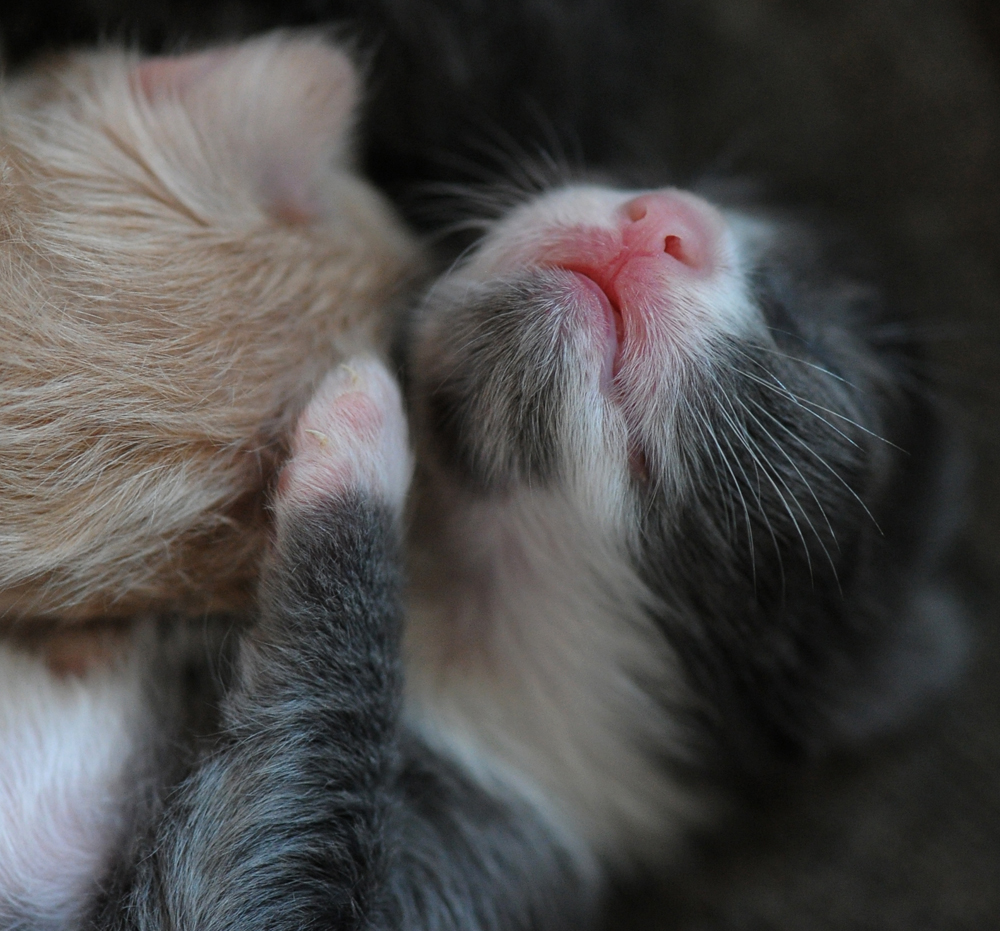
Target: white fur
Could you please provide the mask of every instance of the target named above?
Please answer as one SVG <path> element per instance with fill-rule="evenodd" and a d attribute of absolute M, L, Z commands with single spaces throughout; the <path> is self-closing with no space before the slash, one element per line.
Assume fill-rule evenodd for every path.
<path fill-rule="evenodd" d="M 676 660 L 646 613 L 653 599 L 629 565 L 622 543 L 595 519 L 587 519 L 558 492 L 521 492 L 511 499 L 477 503 L 456 488 L 421 489 L 424 499 L 416 513 L 409 625 L 406 640 L 408 715 L 432 742 L 458 758 L 487 782 L 499 780 L 537 804 L 585 849 L 621 862 L 661 858 L 683 828 L 704 814 L 693 796 L 668 775 L 661 756 L 686 757 L 685 736 L 658 703 L 684 704 Z"/>
<path fill-rule="evenodd" d="M 715 229 L 711 238 L 713 253 L 707 274 L 686 274 L 682 268 L 657 280 L 655 286 L 634 297 L 621 354 L 621 366 L 611 396 L 598 382 L 603 335 L 577 318 L 570 301 L 556 301 L 551 312 L 566 317 L 559 350 L 571 356 L 578 376 L 572 395 L 573 411 L 562 418 L 568 432 L 562 439 L 578 486 L 595 482 L 604 487 L 620 483 L 628 467 L 621 462 L 634 443 L 643 449 L 662 486 L 680 493 L 694 478 L 680 467 L 687 459 L 682 448 L 690 439 L 675 432 L 677 409 L 690 403 L 684 392 L 689 373 L 713 370 L 713 340 L 721 336 L 769 338 L 763 319 L 748 289 L 747 270 L 755 256 L 774 234 L 774 225 L 765 218 L 734 211 L 719 212 L 707 202 L 686 192 L 673 191 L 670 196 L 696 205 Z M 431 290 L 424 304 L 462 305 L 480 289 L 549 265 L 550 257 L 562 253 L 567 232 L 590 231 L 614 241 L 621 237 L 623 206 L 644 192 L 618 190 L 590 185 L 572 185 L 553 191 L 522 205 L 493 226 L 482 245 Z M 426 325 L 433 334 L 435 324 L 432 312 Z M 434 353 L 434 339 L 429 339 L 426 348 Z M 448 326 L 447 316 L 438 325 Z"/>
<path fill-rule="evenodd" d="M 623 206 L 646 191 L 627 191 L 592 185 L 570 185 L 535 199 L 516 209 L 492 227 L 489 236 L 458 270 L 455 281 L 484 282 L 545 264 L 543 257 L 549 249 L 568 229 L 600 230 L 617 237 L 621 227 L 619 214 Z M 707 276 L 678 276 L 671 299 L 682 303 L 690 319 L 688 350 L 698 337 L 718 331 L 741 335 L 759 323 L 759 314 L 746 296 L 742 274 L 742 236 L 763 231 L 767 225 L 758 226 L 730 211 L 724 217 L 705 201 L 687 192 L 673 191 L 673 197 L 695 204 L 718 224 L 720 235 L 714 239 L 712 273 Z"/>
<path fill-rule="evenodd" d="M 0 925 L 17 927 L 19 918 L 30 928 L 65 927 L 79 912 L 94 891 L 94 885 L 125 824 L 130 765 L 147 712 L 137 663 L 78 678 L 59 679 L 40 660 L 5 645 L 0 652 Z"/>
<path fill-rule="evenodd" d="M 278 498 L 279 508 L 302 507 L 337 494 L 359 491 L 383 501 L 399 512 L 409 486 L 413 463 L 408 444 L 408 431 L 399 387 L 383 363 L 371 356 L 355 356 L 328 375 L 303 413 L 296 428 L 291 457 L 282 476 L 282 495 Z"/>
<path fill-rule="evenodd" d="M 678 494 L 699 477 L 686 474 L 682 444 L 691 442 L 676 431 L 678 405 L 684 405 L 686 374 L 696 368 L 710 369 L 713 337 L 768 333 L 747 289 L 746 260 L 770 233 L 766 221 L 719 212 L 691 194 L 670 193 L 703 215 L 711 255 L 703 267 L 657 273 L 630 309 L 614 391 L 599 378 L 604 330 L 589 323 L 562 294 L 555 277 L 550 315 L 562 315 L 558 349 L 574 377 L 567 383 L 558 444 L 564 464 L 559 488 L 522 488 L 495 499 L 476 498 L 429 465 L 417 488 L 411 573 L 413 581 L 406 649 L 410 716 L 431 739 L 488 779 L 502 779 L 536 801 L 588 849 L 620 864 L 660 859 L 690 823 L 707 815 L 707 806 L 673 776 L 665 761 L 693 758 L 677 712 L 693 700 L 682 680 L 679 661 L 650 618 L 659 607 L 632 567 L 640 521 L 630 483 L 630 448 L 637 442 L 663 495 Z M 496 224 L 480 248 L 430 291 L 416 358 L 432 374 L 443 364 L 435 356 L 452 318 L 476 291 L 501 281 L 574 259 L 593 240 L 614 254 L 622 229 L 622 208 L 638 194 L 585 185 L 568 187 L 532 200 Z"/>

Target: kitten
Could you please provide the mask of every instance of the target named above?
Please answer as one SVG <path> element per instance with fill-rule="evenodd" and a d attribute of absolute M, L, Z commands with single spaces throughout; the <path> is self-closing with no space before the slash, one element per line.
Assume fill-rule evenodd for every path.
<path fill-rule="evenodd" d="M 4 85 L 1 122 L 3 183 L 0 291 L 0 485 L 0 614 L 7 623 L 86 619 L 153 609 L 194 612 L 246 607 L 253 591 L 268 527 L 262 499 L 278 465 L 288 428 L 326 371 L 348 352 L 386 345 L 393 303 L 418 264 L 418 251 L 382 199 L 352 171 L 349 147 L 359 84 L 347 55 L 316 38 L 272 35 L 236 46 L 189 56 L 145 60 L 113 50 L 52 60 Z"/>
<path fill-rule="evenodd" d="M 942 564 L 952 523 L 945 434 L 904 349 L 884 337 L 891 311 L 827 232 L 786 215 L 671 188 L 639 191 L 575 184 L 531 199 L 492 227 L 480 245 L 433 286 L 414 315 L 406 345 L 416 463 L 401 682 L 397 639 L 404 606 L 395 536 L 409 469 L 401 405 L 386 371 L 362 358 L 329 378 L 305 413 L 277 491 L 278 533 L 258 623 L 243 645 L 234 687 L 224 701 L 222 734 L 115 868 L 92 921 L 99 928 L 233 927 L 580 928 L 596 922 L 608 878 L 667 863 L 685 833 L 713 816 L 726 783 L 765 778 L 790 760 L 893 727 L 953 678 L 962 657 L 961 615 Z"/>
<path fill-rule="evenodd" d="M 748 202 L 727 203 L 672 189 L 637 191 L 574 184 L 530 200 L 493 226 L 476 251 L 434 285 L 410 327 L 408 365 L 419 470 L 414 494 L 413 589 L 407 644 L 409 715 L 436 745 L 477 770 L 516 773 L 589 848 L 621 866 L 658 862 L 679 832 L 705 816 L 714 780 L 765 778 L 785 761 L 894 727 L 955 675 L 963 653 L 962 623 L 942 561 L 954 531 L 953 447 L 905 349 L 885 337 L 894 314 L 837 239 L 821 228 Z"/>

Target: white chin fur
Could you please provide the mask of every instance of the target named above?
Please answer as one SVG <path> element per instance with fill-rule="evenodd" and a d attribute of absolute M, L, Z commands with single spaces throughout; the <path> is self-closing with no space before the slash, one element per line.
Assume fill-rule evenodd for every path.
<path fill-rule="evenodd" d="M 558 444 L 564 464 L 560 488 L 522 487 L 498 500 L 478 499 L 431 469 L 417 495 L 412 598 L 407 650 L 409 714 L 428 737 L 485 779 L 500 780 L 532 800 L 586 849 L 620 865 L 662 859 L 684 829 L 709 813 L 669 771 L 665 760 L 691 760 L 691 751 L 674 711 L 690 701 L 677 658 L 650 618 L 656 605 L 629 561 L 638 526 L 630 474 L 631 446 L 636 443 L 648 459 L 654 481 L 667 493 L 682 491 L 687 480 L 673 422 L 684 391 L 685 371 L 713 364 L 713 338 L 768 332 L 747 288 L 745 269 L 769 231 L 767 222 L 718 214 L 718 230 L 704 273 L 679 273 L 665 296 L 652 287 L 633 311 L 645 332 L 631 347 L 627 318 L 614 393 L 604 392 L 590 372 L 586 327 L 574 328 L 562 343 L 579 377 L 569 379 Z M 496 224 L 480 248 L 428 296 L 427 306 L 460 307 L 479 288 L 544 267 L 537 259 L 558 246 L 567 230 L 580 229 L 615 249 L 623 205 L 639 193 L 576 185 L 536 198 Z"/>

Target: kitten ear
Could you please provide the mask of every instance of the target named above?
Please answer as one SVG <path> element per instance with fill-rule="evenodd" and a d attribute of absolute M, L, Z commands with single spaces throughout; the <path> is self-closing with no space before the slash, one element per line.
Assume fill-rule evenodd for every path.
<path fill-rule="evenodd" d="M 270 213 L 289 222 L 308 222 L 322 215 L 324 182 L 334 164 L 345 161 L 359 89 L 356 71 L 346 53 L 317 37 L 292 37 L 285 34 L 271 35 L 226 48 L 182 56 L 154 58 L 138 64 L 131 77 L 134 92 L 146 102 L 154 120 L 165 122 L 169 141 L 179 145 L 187 133 L 170 134 L 181 118 L 193 129 L 200 158 L 194 159 L 193 169 L 223 182 L 229 195 L 235 185 L 245 191 L 249 183 Z"/>

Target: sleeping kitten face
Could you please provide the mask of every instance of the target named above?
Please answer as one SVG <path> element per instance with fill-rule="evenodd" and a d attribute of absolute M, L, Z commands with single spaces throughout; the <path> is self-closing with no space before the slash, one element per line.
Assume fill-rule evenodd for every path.
<path fill-rule="evenodd" d="M 548 194 L 519 208 L 495 226 L 477 251 L 432 289 L 414 323 L 410 365 L 419 469 L 414 562 L 414 621 L 409 638 L 411 691 L 425 727 L 464 756 L 492 760 L 528 779 L 598 848 L 632 856 L 696 814 L 689 786 L 670 767 L 713 763 L 747 772 L 790 752 L 826 746 L 833 733 L 866 733 L 899 717 L 904 706 L 954 663 L 938 631 L 953 620 L 923 617 L 921 586 L 931 578 L 926 527 L 902 530 L 914 508 L 930 517 L 937 506 L 924 450 L 933 420 L 913 392 L 902 353 L 881 341 L 878 292 L 854 277 L 814 229 L 753 209 L 724 209 L 676 189 L 632 193 L 579 185 Z M 920 644 L 900 660 L 899 638 Z"/>
<path fill-rule="evenodd" d="M 855 473 L 883 445 L 870 434 L 880 429 L 880 411 L 869 407 L 894 376 L 857 332 L 871 295 L 814 269 L 808 230 L 776 224 L 753 214 L 720 211 L 702 199 L 676 190 L 631 194 L 596 188 L 569 188 L 522 208 L 499 224 L 477 254 L 435 287 L 420 325 L 414 365 L 424 412 L 433 431 L 439 456 L 465 484 L 494 495 L 521 486 L 566 485 L 574 495 L 595 495 L 610 521 L 631 525 L 637 513 L 655 507 L 663 519 L 698 500 L 706 488 L 714 505 L 736 510 L 745 537 L 764 517 L 781 536 L 800 536 L 770 502 L 788 500 L 787 521 L 801 520 L 807 550 L 826 541 L 830 528 L 813 514 L 820 507 L 838 518 L 860 505 L 849 488 L 820 479 L 822 472 Z M 798 252 L 798 267 L 785 268 L 782 253 Z M 827 506 L 813 499 L 813 491 L 828 496 Z M 746 484 L 754 486 L 749 499 L 739 498 Z"/>
<path fill-rule="evenodd" d="M 196 610 L 238 607 L 250 595 L 267 529 L 262 503 L 292 421 L 322 377 L 345 353 L 384 344 L 395 296 L 416 265 L 416 250 L 387 206 L 352 170 L 348 143 L 359 88 L 347 56 L 318 39 L 278 35 L 201 54 L 144 60 L 115 50 L 60 58 L 6 84 L 0 102 L 0 390 L 0 613 L 9 620 L 44 615 L 67 619 L 161 607 Z"/>

